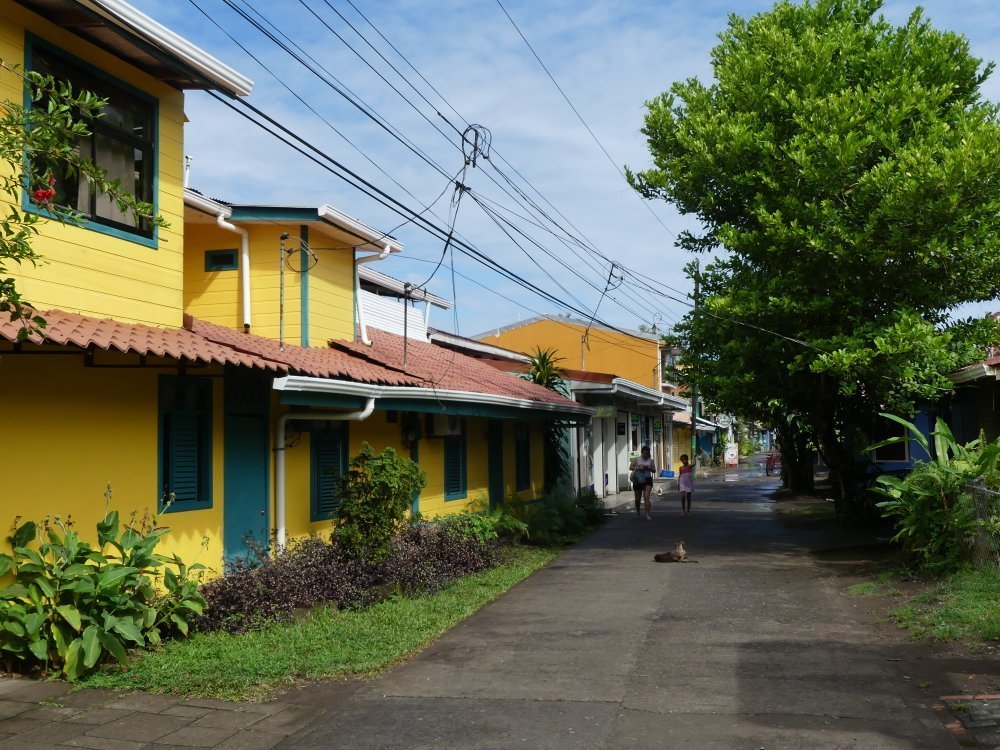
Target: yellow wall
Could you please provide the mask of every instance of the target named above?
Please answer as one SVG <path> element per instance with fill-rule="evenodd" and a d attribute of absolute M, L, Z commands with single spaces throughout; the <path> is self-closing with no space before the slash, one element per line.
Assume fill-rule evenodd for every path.
<path fill-rule="evenodd" d="M 615 374 L 649 388 L 660 390 L 657 370 L 659 358 L 657 342 L 591 327 L 588 336 L 588 345 L 581 350 L 581 339 L 587 327 L 567 320 L 540 320 L 481 338 L 483 342 L 530 354 L 536 347 L 555 348 L 558 356 L 564 359 L 558 364 L 563 368 Z"/>
<path fill-rule="evenodd" d="M 691 431 L 689 426 L 674 422 L 673 427 L 672 453 L 673 463 L 671 467 L 677 473 L 681 465 L 680 458 L 682 454 L 688 455 L 692 463 L 691 438 Z"/>
<path fill-rule="evenodd" d="M 102 70 L 113 72 L 114 77 L 159 100 L 156 208 L 171 226 L 159 229 L 156 248 L 83 228 L 46 222 L 39 237 L 32 242 L 36 251 L 46 260 L 36 268 L 25 266 L 11 268 L 24 298 L 41 310 L 57 308 L 97 316 L 109 316 L 121 320 L 179 327 L 182 318 L 183 197 L 182 192 L 183 94 L 45 21 L 12 2 L 2 2 L 0 17 L 0 47 L 3 59 L 24 66 L 25 30 Z M 4 69 L 0 73 L 0 99 L 22 102 L 23 94 L 20 78 Z"/>
<path fill-rule="evenodd" d="M 309 271 L 309 288 L 308 309 L 310 346 L 325 346 L 330 339 L 355 340 L 354 249 L 335 249 L 346 243 L 331 240 L 314 232 L 310 235 L 311 245 L 317 248 L 318 263 Z"/>
<path fill-rule="evenodd" d="M 426 473 L 427 483 L 420 496 L 419 509 L 422 517 L 429 518 L 465 511 L 481 500 L 484 505 L 488 497 L 488 457 L 486 437 L 487 419 L 466 418 L 467 457 L 467 493 L 464 499 L 448 501 L 444 499 L 443 477 L 444 473 L 443 440 L 425 437 L 419 441 L 419 467 Z M 327 536 L 333 529 L 334 521 L 310 522 L 310 445 L 308 433 L 303 433 L 295 445 L 286 451 L 286 514 L 287 532 L 291 538 L 311 535 Z M 543 447 L 541 426 L 537 423 L 531 423 L 531 489 L 515 494 L 514 428 L 512 420 L 504 420 L 505 496 L 526 500 L 542 496 L 543 476 Z M 410 456 L 409 448 L 402 445 L 400 423 L 387 423 L 385 411 L 377 411 L 366 421 L 348 423 L 349 457 L 356 456 L 366 440 L 377 452 L 391 446 L 406 458 Z"/>
<path fill-rule="evenodd" d="M 242 328 L 242 303 L 241 274 L 239 270 L 205 272 L 205 251 L 241 249 L 241 236 L 211 224 L 191 223 L 185 229 L 184 290 L 184 310 L 198 318 L 236 329 Z M 330 338 L 353 339 L 354 319 L 353 251 L 349 249 L 323 249 L 330 240 L 313 232 L 310 244 L 320 247 L 316 252 L 319 260 L 307 273 L 308 346 L 325 346 Z M 250 255 L 252 333 L 279 340 L 281 278 L 279 263 L 282 231 L 291 235 L 285 242 L 285 248 L 299 247 L 300 226 L 277 223 L 236 223 L 249 231 Z M 301 268 L 301 257 L 297 254 L 290 257 L 284 273 L 284 341 L 296 345 L 303 343 L 301 321 L 303 276 L 295 270 Z"/>
<path fill-rule="evenodd" d="M 7 529 L 17 515 L 24 520 L 43 520 L 46 514 L 72 517 L 78 534 L 92 542 L 96 540 L 95 524 L 104 517 L 105 505 L 103 494 L 109 481 L 113 489 L 113 500 L 109 509 L 118 510 L 123 520 L 158 510 L 158 376 L 171 370 L 148 368 L 109 369 L 84 367 L 82 355 L 33 356 L 3 353 L 0 359 L 4 423 L 16 426 L 17 446 L 6 450 L 0 493 L 0 525 Z M 222 548 L 223 460 L 221 378 L 215 378 L 213 396 L 213 507 L 205 509 L 162 514 L 160 522 L 172 529 L 159 546 L 157 552 L 180 554 L 186 563 L 196 560 L 221 571 Z M 95 361 L 110 364 L 134 364 L 137 358 L 98 351 Z M 201 551 L 204 538 L 208 539 L 208 549 Z"/>

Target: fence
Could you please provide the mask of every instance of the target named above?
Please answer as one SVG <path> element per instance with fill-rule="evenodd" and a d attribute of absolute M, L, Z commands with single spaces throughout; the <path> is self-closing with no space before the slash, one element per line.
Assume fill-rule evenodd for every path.
<path fill-rule="evenodd" d="M 973 506 L 977 517 L 981 523 L 973 542 L 973 558 L 975 566 L 980 570 L 1000 568 L 1000 494 L 997 490 L 991 489 L 980 483 L 976 483 L 971 486 Z"/>

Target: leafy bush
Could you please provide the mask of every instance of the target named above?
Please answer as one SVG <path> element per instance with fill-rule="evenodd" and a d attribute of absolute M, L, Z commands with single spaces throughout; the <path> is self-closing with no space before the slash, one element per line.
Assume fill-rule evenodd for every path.
<path fill-rule="evenodd" d="M 893 540 L 899 541 L 917 567 L 940 572 L 953 570 L 968 557 L 972 540 L 980 524 L 976 517 L 972 503 L 971 483 L 978 478 L 996 474 L 997 463 L 1000 458 L 1000 440 L 989 444 L 981 438 L 964 445 L 958 444 L 947 425 L 939 418 L 932 434 L 934 441 L 934 461 L 916 461 L 912 471 L 903 479 L 881 475 L 874 491 L 888 499 L 876 504 L 883 514 L 897 522 L 898 530 Z M 891 415 L 884 416 L 905 426 L 913 439 L 930 455 L 930 443 L 913 424 Z M 899 442 L 907 438 L 892 438 L 868 449 Z"/>
<path fill-rule="evenodd" d="M 546 545 L 560 545 L 577 538 L 587 530 L 604 522 L 606 518 L 603 502 L 592 492 L 582 492 L 577 495 L 570 489 L 564 486 L 547 495 L 539 501 L 518 504 L 508 503 L 508 512 L 516 519 L 524 523 L 527 528 L 526 538 L 531 544 Z"/>
<path fill-rule="evenodd" d="M 71 523 L 57 518 L 48 520 L 43 528 L 47 541 L 33 547 L 39 532 L 31 521 L 18 527 L 9 539 L 14 555 L 0 554 L 0 575 L 12 573 L 14 582 L 0 590 L 0 651 L 10 667 L 25 671 L 49 669 L 74 681 L 111 657 L 123 665 L 127 660 L 127 648 L 154 646 L 166 635 L 188 635 L 189 623 L 203 611 L 204 601 L 189 573 L 204 567 L 199 565 L 186 566 L 178 557 L 154 554 L 155 547 L 169 528 L 154 528 L 154 519 L 147 519 L 137 528 L 130 524 L 122 528 L 117 511 L 111 511 L 97 526 L 97 547 L 83 540 L 71 529 Z M 163 567 L 163 592 L 157 592 L 153 581 Z"/>
<path fill-rule="evenodd" d="M 410 507 L 412 494 L 426 486 L 426 477 L 414 461 L 399 456 L 393 448 L 387 447 L 378 455 L 366 441 L 359 454 L 352 459 L 341 487 L 342 504 L 340 508 L 340 521 L 335 532 L 338 542 L 346 551 L 376 562 L 389 553 L 393 536 L 403 524 Z"/>
<path fill-rule="evenodd" d="M 239 632 L 260 627 L 266 623 L 291 619 L 297 610 L 308 609 L 321 604 L 333 604 L 345 610 L 366 606 L 392 593 L 413 594 L 434 591 L 462 576 L 492 567 L 499 561 L 497 539 L 472 522 L 443 520 L 400 528 L 379 557 L 359 556 L 342 545 L 337 536 L 329 543 L 315 537 L 292 542 L 273 558 L 264 557 L 205 585 L 201 590 L 207 601 L 205 613 L 197 622 L 197 629 Z"/>

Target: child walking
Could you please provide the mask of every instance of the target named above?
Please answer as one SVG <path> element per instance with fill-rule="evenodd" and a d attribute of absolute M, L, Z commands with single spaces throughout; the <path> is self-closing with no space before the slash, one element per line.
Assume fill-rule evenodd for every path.
<path fill-rule="evenodd" d="M 693 488 L 693 468 L 689 463 L 689 456 L 685 454 L 680 455 L 681 466 L 679 470 L 678 488 L 681 496 L 682 510 L 682 516 L 688 516 L 691 509 L 691 503 Z"/>

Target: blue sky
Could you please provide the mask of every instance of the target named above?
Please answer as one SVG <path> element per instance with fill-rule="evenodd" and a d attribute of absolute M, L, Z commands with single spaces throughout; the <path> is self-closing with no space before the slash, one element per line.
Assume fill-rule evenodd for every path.
<path fill-rule="evenodd" d="M 638 200 L 546 75 L 495 0 L 352 0 L 357 7 L 445 98 L 443 102 L 344 0 L 254 0 L 252 6 L 407 138 L 437 167 L 428 165 L 292 59 L 219 0 L 132 0 L 134 5 L 255 81 L 251 102 L 400 201 L 419 210 L 444 192 L 427 217 L 444 227 L 450 215 L 448 180 L 463 167 L 458 137 L 437 112 L 455 123 L 480 123 L 492 132 L 491 164 L 467 168 L 463 180 L 488 207 L 527 213 L 495 184 L 504 182 L 493 165 L 517 183 L 553 216 L 598 251 L 656 282 L 669 297 L 680 298 L 691 288 L 681 269 L 689 257 L 674 247 L 675 234 L 693 224 L 666 204 Z M 505 7 L 616 164 L 643 168 L 650 162 L 641 129 L 644 101 L 690 75 L 710 81 L 709 53 L 730 12 L 748 16 L 773 5 L 759 0 L 608 1 L 604 2 L 504 0 Z M 275 205 L 332 205 L 381 230 L 390 230 L 402 219 L 246 122 L 206 95 L 192 92 L 187 97 L 186 153 L 193 157 L 191 186 L 210 196 L 233 202 Z M 633 328 L 643 324 L 667 328 L 686 310 L 681 300 L 638 293 L 627 281 L 603 295 L 611 266 L 595 254 L 569 250 L 548 233 L 516 219 L 552 256 L 519 237 L 527 253 L 512 243 L 475 201 L 465 196 L 457 210 L 457 234 L 505 267 L 571 304 L 617 326 Z M 533 315 L 568 311 L 533 294 L 457 252 L 452 277 L 450 256 L 434 275 L 428 290 L 456 301 L 455 315 L 436 311 L 431 325 L 471 335 Z M 1000 57 L 1000 18 L 994 0 L 932 0 L 922 4 L 935 26 L 967 35 L 974 55 L 990 60 Z M 431 276 L 444 244 L 410 224 L 393 232 L 405 246 L 404 254 L 379 263 L 379 270 L 417 284 Z M 421 100 L 330 8 L 336 8 L 424 93 L 434 107 Z M 893 22 L 903 22 L 916 4 L 891 0 L 883 11 Z M 336 31 L 416 105 L 419 113 L 332 33 Z M 995 73 L 984 89 L 988 99 L 1000 101 L 1000 81 Z M 296 100 L 282 82 L 317 110 L 319 117 Z M 252 60 L 232 39 L 247 47 L 264 65 Z M 967 310 L 973 314 L 993 307 L 981 304 Z"/>

